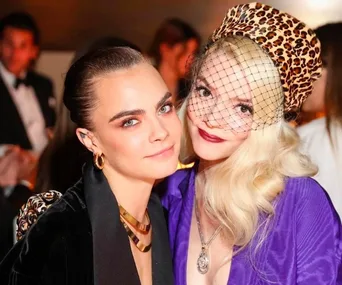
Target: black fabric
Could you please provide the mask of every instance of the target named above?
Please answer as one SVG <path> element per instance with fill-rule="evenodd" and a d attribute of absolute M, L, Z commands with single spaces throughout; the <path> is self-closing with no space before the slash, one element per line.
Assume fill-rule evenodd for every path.
<path fill-rule="evenodd" d="M 21 148 L 31 150 L 32 146 L 27 134 L 26 130 L 16 106 L 1 76 L 0 77 L 0 144 L 12 144 L 19 145 Z M 3 203 L 2 208 L 0 209 L 2 217 L 0 218 L 1 228 L 1 240 L 0 259 L 2 259 L 4 255 L 10 248 L 13 244 L 13 219 L 17 214 L 19 209 L 27 200 L 31 193 L 29 189 L 22 185 L 17 185 L 9 198 L 2 197 Z M 34 90 L 45 121 L 46 127 L 53 127 L 55 123 L 55 113 L 54 108 L 50 107 L 49 102 L 53 96 L 53 86 L 50 80 L 34 72 L 28 72 L 24 83 L 31 86 Z M 0 192 L 4 191 L 0 186 Z"/>
<path fill-rule="evenodd" d="M 0 188 L 0 260 L 4 257 L 11 248 L 13 245 L 13 219 L 16 213 L 11 205 L 3 195 L 3 192 Z"/>
<path fill-rule="evenodd" d="M 103 285 L 111 284 L 126 285 L 140 284 L 126 232 L 119 221 L 119 213 L 116 201 L 102 172 L 96 171 L 90 162 L 84 169 L 83 179 L 67 191 L 64 196 L 49 208 L 30 229 L 23 239 L 15 245 L 0 265 L 0 284 L 7 285 L 54 285 L 79 284 L 86 285 L 90 284 Z M 156 195 L 152 194 L 148 207 L 153 228 L 152 245 L 152 270 L 153 284 L 168 285 L 173 284 L 172 267 L 167 231 L 161 204 Z"/>
<path fill-rule="evenodd" d="M 19 113 L 1 76 L 0 77 L 0 144 L 15 144 L 20 146 L 21 148 L 31 150 L 32 146 L 27 134 L 26 130 Z M 49 79 L 34 72 L 27 72 L 26 82 L 33 88 L 37 97 L 45 122 L 47 128 L 54 126 L 56 118 L 55 109 L 49 105 L 49 99 L 54 98 L 53 89 L 53 85 Z"/>
<path fill-rule="evenodd" d="M 20 85 L 24 84 L 23 85 L 29 86 L 30 85 L 29 82 L 26 77 L 24 78 L 16 78 L 15 82 L 14 83 L 14 88 L 17 89 Z"/>
<path fill-rule="evenodd" d="M 14 220 L 18 213 L 21 206 L 26 203 L 27 199 L 33 194 L 26 186 L 20 184 L 14 187 L 9 197 L 3 197 L 3 189 L 0 188 L 0 260 L 2 260 L 14 244 Z"/>
<path fill-rule="evenodd" d="M 92 170 L 88 165 L 85 169 L 85 186 L 84 188 L 85 200 L 87 204 L 90 221 L 92 227 L 93 243 L 94 265 L 94 285 L 105 284 L 119 284 L 140 284 L 138 274 L 134 264 L 134 260 L 131 251 L 129 241 L 126 233 L 119 219 L 119 211 L 117 202 L 107 182 L 103 177 L 102 171 Z M 115 270 L 109 264 L 115 264 Z"/>

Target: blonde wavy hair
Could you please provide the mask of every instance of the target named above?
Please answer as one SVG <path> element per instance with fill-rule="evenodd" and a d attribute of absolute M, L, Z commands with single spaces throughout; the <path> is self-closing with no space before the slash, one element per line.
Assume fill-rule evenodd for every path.
<path fill-rule="evenodd" d="M 203 199 L 205 210 L 209 217 L 224 226 L 224 234 L 233 244 L 243 248 L 249 244 L 260 228 L 260 215 L 267 215 L 269 221 L 275 212 L 274 200 L 284 189 L 286 177 L 312 176 L 317 173 L 317 168 L 311 162 L 308 157 L 299 152 L 299 137 L 295 129 L 281 118 L 276 121 L 259 129 L 251 130 L 247 138 L 232 155 L 223 161 L 209 168 L 206 173 L 206 178 L 203 188 Z M 183 125 L 183 134 L 181 144 L 180 162 L 184 164 L 192 163 L 198 159 L 194 151 L 188 129 L 187 120 L 187 108 L 190 95 L 184 102 L 178 112 Z M 224 39 L 224 42 L 218 42 L 211 50 L 228 47 L 235 44 L 240 50 L 244 48 L 244 41 L 235 41 L 232 37 Z M 267 234 L 265 230 L 258 237 L 257 245 L 261 245 Z M 261 97 L 253 93 L 253 106 Z M 283 111 L 283 92 L 278 100 Z M 273 97 L 272 102 L 267 106 L 273 106 L 273 112 L 277 112 Z M 251 55 L 250 60 L 260 60 L 259 49 L 257 57 Z M 280 78 L 278 84 L 281 89 Z M 228 48 L 227 54 L 232 51 Z M 265 53 L 264 57 L 270 60 Z M 273 72 L 277 72 L 275 66 Z M 199 65 L 198 71 L 203 61 Z"/>

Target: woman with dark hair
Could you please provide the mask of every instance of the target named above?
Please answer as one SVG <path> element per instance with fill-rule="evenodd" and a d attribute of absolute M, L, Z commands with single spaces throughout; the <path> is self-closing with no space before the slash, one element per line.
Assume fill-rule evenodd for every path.
<path fill-rule="evenodd" d="M 315 178 L 323 187 L 328 192 L 331 199 L 340 216 L 342 217 L 342 174 L 342 90 L 342 22 L 339 23 L 327 24 L 316 29 L 316 33 L 321 42 L 322 48 L 323 69 L 322 76 L 314 85 L 313 93 L 303 105 L 303 111 L 315 113 L 322 112 L 325 116 L 314 120 L 309 123 L 298 128 L 298 131 L 304 143 L 304 149 L 311 158 L 318 166 L 319 170 Z"/>
<path fill-rule="evenodd" d="M 171 95 L 159 74 L 143 57 L 141 53 L 129 48 L 116 48 L 97 50 L 82 57 L 71 66 L 66 76 L 63 100 L 70 113 L 72 121 L 77 125 L 77 138 L 93 154 L 93 159 L 87 160 L 81 180 L 69 188 L 64 195 L 44 212 L 26 234 L 12 249 L 0 265 L 0 283 L 9 285 L 32 284 L 101 284 L 173 284 L 171 257 L 168 248 L 167 231 L 162 206 L 156 194 L 151 194 L 152 187 L 156 180 L 168 176 L 176 170 L 180 144 L 181 127 L 171 100 Z"/>
<path fill-rule="evenodd" d="M 187 69 L 191 62 L 191 58 L 197 51 L 200 45 L 201 40 L 199 35 L 196 30 L 187 23 L 177 18 L 171 18 L 164 21 L 158 29 L 155 35 L 150 48 L 148 54 L 152 59 L 156 68 L 157 68 L 172 94 L 177 101 L 182 99 L 186 96 L 188 87 L 186 79 Z"/>
<path fill-rule="evenodd" d="M 64 194 L 68 186 L 73 185 L 82 176 L 82 167 L 85 162 L 88 155 L 84 147 L 79 142 L 76 135 L 76 124 L 70 120 L 70 112 L 61 101 L 57 111 L 57 119 L 52 138 L 43 152 L 38 161 L 37 174 L 34 190 L 35 193 L 41 193 L 53 189 L 58 190 Z M 94 41 L 77 51 L 72 62 L 73 63 L 90 51 L 113 47 L 129 47 L 140 52 L 140 48 L 134 44 L 124 39 L 115 37 L 104 37 Z"/>

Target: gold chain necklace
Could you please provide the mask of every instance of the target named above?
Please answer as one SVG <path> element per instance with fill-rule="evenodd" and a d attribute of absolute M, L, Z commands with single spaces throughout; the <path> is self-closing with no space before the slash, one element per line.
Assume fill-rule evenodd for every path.
<path fill-rule="evenodd" d="M 202 232 L 197 204 L 195 198 L 195 211 L 196 221 L 200 238 L 201 244 L 201 251 L 197 260 L 197 268 L 200 274 L 205 274 L 208 272 L 210 264 L 210 260 L 209 253 L 208 254 L 209 247 L 218 234 L 220 233 L 223 228 L 222 224 L 218 227 L 216 229 L 212 236 L 211 236 L 207 242 L 204 241 L 204 237 Z"/>
<path fill-rule="evenodd" d="M 148 224 L 144 225 L 146 224 L 141 223 L 137 220 L 131 215 L 120 205 L 119 204 L 120 215 L 121 217 L 139 232 L 144 234 L 148 234 L 150 230 L 151 226 L 150 219 L 147 211 L 146 209 L 145 215 L 148 220 Z"/>

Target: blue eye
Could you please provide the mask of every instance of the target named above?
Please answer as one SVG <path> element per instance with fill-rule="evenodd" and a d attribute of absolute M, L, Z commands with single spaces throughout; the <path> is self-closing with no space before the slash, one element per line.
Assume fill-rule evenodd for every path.
<path fill-rule="evenodd" d="M 171 111 L 172 111 L 173 107 L 173 104 L 171 103 L 167 103 L 169 104 L 166 104 L 160 108 L 159 113 L 163 114 L 168 113 Z"/>
<path fill-rule="evenodd" d="M 131 127 L 139 123 L 139 121 L 135 119 L 131 119 L 124 121 L 122 125 L 124 127 Z"/>

